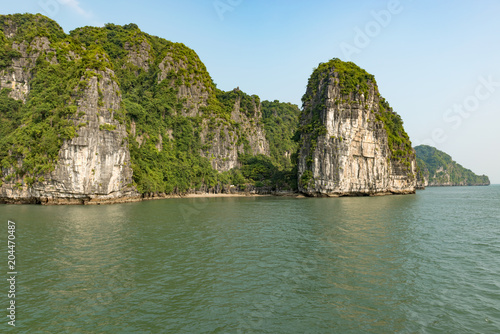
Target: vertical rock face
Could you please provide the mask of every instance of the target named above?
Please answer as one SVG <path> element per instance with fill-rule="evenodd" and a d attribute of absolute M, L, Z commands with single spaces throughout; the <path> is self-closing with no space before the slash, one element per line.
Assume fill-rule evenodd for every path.
<path fill-rule="evenodd" d="M 57 198 L 80 199 L 98 201 L 108 200 L 139 195 L 131 188 L 132 180 L 132 172 L 125 125 L 121 124 L 114 118 L 114 114 L 118 112 L 121 104 L 118 85 L 112 78 L 115 74 L 109 69 L 105 72 L 98 71 L 97 76 L 90 78 L 88 87 L 85 91 L 83 97 L 78 103 L 77 111 L 81 116 L 78 121 L 86 125 L 79 128 L 75 138 L 65 141 L 59 153 L 58 163 L 47 184 L 38 184 L 35 188 L 40 188 L 40 197 L 57 200 Z"/>
<path fill-rule="evenodd" d="M 192 57 L 180 56 L 180 54 L 186 53 L 186 50 L 182 50 L 182 46 L 172 45 L 168 52 L 159 65 L 158 84 L 166 80 L 171 87 L 176 87 L 178 100 L 182 102 L 183 106 L 181 114 L 184 116 L 196 117 L 200 112 L 200 108 L 207 107 L 210 95 L 215 93 L 211 79 L 206 69 L 197 56 L 192 55 Z M 197 60 L 193 62 L 193 58 Z"/>
<path fill-rule="evenodd" d="M 4 202 L 25 203 L 95 203 L 121 201 L 121 198 L 133 198 L 139 195 L 132 187 L 132 172 L 125 125 L 116 119 L 116 113 L 123 113 L 121 95 L 115 74 L 96 55 L 94 63 L 102 70 L 83 68 L 81 64 L 82 55 L 86 55 L 85 49 L 72 46 L 72 51 L 64 52 L 69 43 L 56 45 L 46 37 L 35 36 L 31 41 L 14 41 L 24 38 L 16 35 L 21 30 L 12 20 L 7 20 L 7 25 L 3 27 L 7 37 L 13 39 L 12 47 L 17 53 L 8 67 L 1 71 L 0 79 L 1 87 L 10 89 L 9 97 L 23 102 L 27 107 L 28 112 L 36 112 L 37 104 L 28 104 L 32 93 L 30 87 L 38 72 L 46 71 L 50 66 L 61 67 L 57 57 L 58 53 L 63 52 L 67 70 L 80 67 L 82 71 L 75 71 L 75 75 L 84 72 L 83 77 L 71 77 L 77 85 L 62 103 L 75 108 L 63 117 L 68 120 L 65 130 L 75 132 L 71 139 L 63 140 L 51 172 L 34 172 L 38 165 L 28 171 L 23 157 L 18 157 L 16 165 L 2 169 L 3 179 L 0 183 L 0 200 Z M 53 109 L 35 121 L 31 118 L 25 118 L 43 128 L 40 122 L 56 113 L 61 106 L 57 106 L 55 101 L 49 100 L 42 103 L 54 103 Z M 41 16 L 33 16 L 30 18 L 40 26 L 53 25 L 56 30 L 60 29 L 55 23 Z M 11 130 L 18 136 L 33 135 L 32 130 L 21 132 L 28 124 L 21 124 L 19 128 Z M 50 65 L 37 65 L 37 61 L 46 62 Z M 48 140 L 42 134 L 40 141 Z"/>
<path fill-rule="evenodd" d="M 303 98 L 303 110 L 300 127 L 302 142 L 299 155 L 299 190 L 309 195 L 317 196 L 370 195 L 392 193 L 414 193 L 416 186 L 416 168 L 415 155 L 407 136 L 402 127 L 402 121 L 390 108 L 384 99 L 380 97 L 376 83 L 373 77 L 352 63 L 345 63 L 333 58 L 329 63 L 320 65 L 311 76 L 307 90 Z"/>
<path fill-rule="evenodd" d="M 95 76 L 91 77 L 81 99 L 77 101 L 77 112 L 80 116 L 76 122 L 80 125 L 74 138 L 64 141 L 59 153 L 58 161 L 53 172 L 47 174 L 40 180 L 30 187 L 25 184 L 21 187 L 16 185 L 22 184 L 22 178 L 16 178 L 9 182 L 4 183 L 0 189 L 0 196 L 7 202 L 45 203 L 50 204 L 117 202 L 122 198 L 133 198 L 139 195 L 132 187 L 132 173 L 125 126 L 115 119 L 115 113 L 120 112 L 121 100 L 117 83 L 113 80 L 114 74 L 110 69 L 104 71 L 98 71 Z"/>
<path fill-rule="evenodd" d="M 220 172 L 228 171 L 233 168 L 238 166 L 238 154 L 245 153 L 269 155 L 269 144 L 266 138 L 264 130 L 261 123 L 262 117 L 260 101 L 256 98 L 253 98 L 249 113 L 241 109 L 241 98 L 237 97 L 231 113 L 230 123 L 215 121 L 215 125 L 209 120 L 205 121 L 204 127 L 201 136 L 202 142 L 211 146 L 201 154 L 211 160 L 212 168 Z M 232 123 L 239 124 L 237 129 L 233 128 Z"/>
<path fill-rule="evenodd" d="M 151 59 L 150 54 L 151 47 L 146 40 L 142 40 L 141 42 L 133 46 L 128 42 L 124 44 L 124 49 L 128 51 L 127 60 L 130 63 L 139 68 L 141 68 L 146 71 L 148 71 L 150 67 L 151 63 Z"/>
<path fill-rule="evenodd" d="M 226 93 L 219 91 L 220 95 L 232 95 L 226 113 L 231 116 L 229 120 L 218 115 L 211 115 L 203 120 L 200 134 L 202 144 L 208 148 L 202 151 L 202 155 L 210 160 L 212 167 L 219 172 L 228 171 L 238 165 L 238 154 L 243 153 L 260 154 L 269 155 L 269 144 L 266 139 L 264 130 L 261 123 L 262 119 L 260 100 L 256 97 L 251 97 L 237 89 Z M 174 45 L 169 48 L 169 52 L 163 59 L 159 65 L 158 84 L 166 80 L 172 88 L 177 85 L 177 97 L 183 106 L 181 116 L 197 117 L 212 113 L 214 107 L 221 107 L 216 99 L 217 90 L 213 84 L 210 76 L 204 66 L 195 55 L 190 58 L 183 55 L 193 52 L 184 46 Z M 241 107 L 242 98 L 251 100 L 251 106 Z M 238 124 L 236 129 L 233 124 Z"/>
<path fill-rule="evenodd" d="M 21 43 L 14 42 L 12 48 L 18 52 L 19 52 L 19 57 L 12 59 L 12 65 L 8 68 L 0 72 L 0 88 L 7 88 L 11 89 L 9 96 L 17 100 L 21 100 L 26 103 L 26 98 L 29 93 L 29 83 L 33 76 L 32 72 L 35 66 L 36 61 L 42 52 L 48 52 L 55 51 L 50 47 L 50 43 L 47 37 L 35 37 L 29 45 L 24 41 Z M 48 61 L 54 61 L 52 58 Z"/>

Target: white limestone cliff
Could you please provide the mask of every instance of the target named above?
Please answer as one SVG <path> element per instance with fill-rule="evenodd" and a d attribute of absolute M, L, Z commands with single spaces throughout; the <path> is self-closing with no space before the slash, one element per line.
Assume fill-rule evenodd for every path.
<path fill-rule="evenodd" d="M 414 151 L 403 158 L 394 157 L 388 144 L 388 135 L 383 122 L 377 119 L 377 115 L 380 111 L 380 96 L 375 82 L 367 82 L 367 92 L 351 92 L 346 95 L 342 94 L 339 74 L 332 68 L 319 83 L 317 87 L 310 87 L 306 93 L 310 97 L 304 104 L 304 113 L 302 117 L 302 128 L 308 125 L 323 128 L 315 139 L 314 130 L 302 133 L 303 142 L 299 156 L 299 191 L 311 196 L 330 196 L 396 194 L 414 193 L 416 188 L 416 164 Z M 314 117 L 320 122 L 314 126 Z"/>

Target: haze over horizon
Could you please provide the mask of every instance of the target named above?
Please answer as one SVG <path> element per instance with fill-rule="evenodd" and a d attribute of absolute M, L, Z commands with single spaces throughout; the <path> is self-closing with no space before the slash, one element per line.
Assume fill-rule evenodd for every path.
<path fill-rule="evenodd" d="M 219 89 L 230 90 L 237 87 L 249 94 L 257 94 L 264 100 L 277 100 L 294 103 L 300 106 L 308 79 L 314 67 L 334 57 L 352 61 L 375 76 L 381 93 L 404 120 L 406 129 L 414 145 L 429 144 L 451 155 L 455 161 L 476 173 L 488 175 L 492 183 L 500 184 L 500 157 L 493 145 L 500 144 L 500 132 L 496 129 L 500 121 L 500 68 L 499 64 L 500 44 L 500 22 L 497 18 L 500 8 L 500 2 L 492 0 L 472 1 L 442 1 L 437 4 L 428 0 L 416 2 L 411 0 L 361 1 L 356 2 L 323 0 L 312 3 L 294 1 L 196 0 L 185 2 L 169 1 L 121 2 L 119 6 L 115 3 L 92 0 L 31 0 L 22 2 L 4 2 L 1 14 L 26 13 L 40 13 L 57 21 L 67 33 L 75 28 L 88 25 L 101 27 L 106 23 L 123 24 L 136 23 L 143 32 L 187 45 L 198 53 Z"/>

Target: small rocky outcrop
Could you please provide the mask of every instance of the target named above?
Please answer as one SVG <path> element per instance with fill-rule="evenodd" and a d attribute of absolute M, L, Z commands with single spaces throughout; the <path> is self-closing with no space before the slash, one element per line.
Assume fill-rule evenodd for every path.
<path fill-rule="evenodd" d="M 135 66 L 144 70 L 144 71 L 148 71 L 150 67 L 151 63 L 151 59 L 150 54 L 151 47 L 149 43 L 143 38 L 139 43 L 131 45 L 130 42 L 125 43 L 124 48 L 128 53 L 127 58 L 127 62 Z"/>
<path fill-rule="evenodd" d="M 299 190 L 310 196 L 376 195 L 381 194 L 403 194 L 414 193 L 416 188 L 416 166 L 415 155 L 407 135 L 404 131 L 400 117 L 392 111 L 388 104 L 380 95 L 374 77 L 352 63 L 344 63 L 336 58 L 327 63 L 321 65 L 316 69 L 309 80 L 308 88 L 303 98 L 303 108 L 300 131 L 302 144 L 300 150 L 298 166 L 299 180 Z"/>

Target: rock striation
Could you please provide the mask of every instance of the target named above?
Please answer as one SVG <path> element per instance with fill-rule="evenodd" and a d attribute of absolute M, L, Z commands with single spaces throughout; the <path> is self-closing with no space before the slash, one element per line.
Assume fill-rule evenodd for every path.
<path fill-rule="evenodd" d="M 299 190 L 310 196 L 335 196 L 358 195 L 400 194 L 414 193 L 416 188 L 416 159 L 408 137 L 403 128 L 401 119 L 380 95 L 374 77 L 351 62 L 345 63 L 336 58 L 326 63 L 320 64 L 310 77 L 306 93 L 303 98 L 303 108 L 300 127 L 301 141 L 298 164 Z"/>

